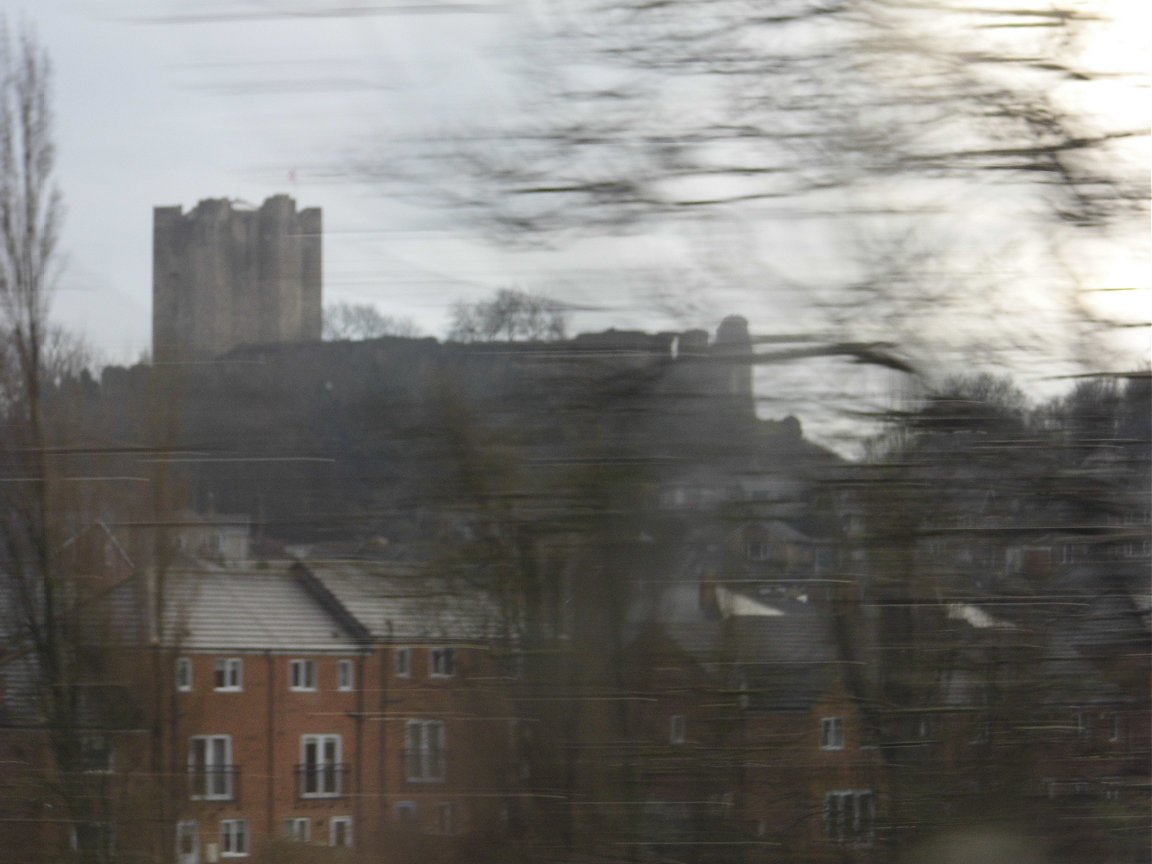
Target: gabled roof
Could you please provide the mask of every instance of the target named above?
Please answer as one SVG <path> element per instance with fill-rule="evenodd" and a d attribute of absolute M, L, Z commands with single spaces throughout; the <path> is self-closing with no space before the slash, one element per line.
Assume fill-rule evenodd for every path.
<path fill-rule="evenodd" d="M 424 574 L 417 567 L 380 562 L 309 561 L 307 567 L 312 575 L 336 601 L 365 628 L 373 639 L 389 641 L 487 642 L 507 637 L 507 614 L 492 596 L 461 579 Z"/>
<path fill-rule="evenodd" d="M 163 575 L 163 609 L 160 636 L 162 644 L 189 650 L 238 650 L 357 651 L 361 646 L 356 633 L 323 605 L 307 588 L 299 574 L 284 566 L 276 569 L 250 570 L 226 569 L 204 562 L 171 570 Z"/>
<path fill-rule="evenodd" d="M 827 612 L 800 602 L 774 605 L 781 614 L 773 616 L 740 616 L 726 621 L 728 646 L 739 673 L 750 711 L 782 711 L 805 710 L 824 696 L 834 687 L 838 674 L 838 661 Z"/>

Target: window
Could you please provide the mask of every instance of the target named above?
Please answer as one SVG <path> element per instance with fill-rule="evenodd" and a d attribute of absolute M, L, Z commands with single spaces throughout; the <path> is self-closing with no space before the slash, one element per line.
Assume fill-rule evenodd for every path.
<path fill-rule="evenodd" d="M 339 691 L 351 691 L 354 687 L 354 672 L 352 660 L 345 659 L 338 662 L 338 682 L 337 686 Z"/>
<path fill-rule="evenodd" d="M 451 835 L 456 833 L 455 807 L 453 803 L 449 802 L 438 804 L 437 811 L 437 832 L 442 835 Z"/>
<path fill-rule="evenodd" d="M 1122 737 L 1122 732 L 1121 717 L 1119 713 L 1114 713 L 1110 714 L 1109 733 L 1108 740 L 1113 743 L 1119 742 Z"/>
<path fill-rule="evenodd" d="M 518 680 L 523 678 L 524 670 L 524 655 L 519 653 L 511 653 L 499 656 L 499 664 L 502 676 L 506 678 Z"/>
<path fill-rule="evenodd" d="M 113 827 L 111 823 L 94 821 L 83 821 L 72 824 L 70 835 L 70 843 L 73 852 L 86 851 L 91 859 L 101 861 L 110 859 L 115 849 Z"/>
<path fill-rule="evenodd" d="M 296 842 L 309 842 L 311 835 L 311 818 L 302 817 L 287 819 L 285 825 L 285 837 Z"/>
<path fill-rule="evenodd" d="M 1152 541 L 1145 540 L 1138 543 L 1134 541 L 1124 544 L 1124 557 L 1133 558 L 1147 557 L 1152 549 Z"/>
<path fill-rule="evenodd" d="M 814 569 L 817 574 L 827 574 L 835 571 L 839 564 L 839 550 L 834 547 L 817 547 L 815 552 Z"/>
<path fill-rule="evenodd" d="M 1087 738 L 1092 737 L 1093 730 L 1092 717 L 1090 712 L 1080 711 L 1075 715 L 1075 720 L 1077 732 L 1080 737 Z"/>
<path fill-rule="evenodd" d="M 176 827 L 176 840 L 177 860 L 178 864 L 192 864 L 199 861 L 200 846 L 199 825 L 197 821 L 179 821 Z"/>
<path fill-rule="evenodd" d="M 302 757 L 299 772 L 301 797 L 309 798 L 318 797 L 338 797 L 341 793 L 342 767 L 340 763 L 342 747 L 341 735 L 304 735 L 302 739 Z"/>
<path fill-rule="evenodd" d="M 675 744 L 683 744 L 686 740 L 686 715 L 672 715 L 670 719 L 670 743 Z"/>
<path fill-rule="evenodd" d="M 874 796 L 871 790 L 831 791 L 825 797 L 825 836 L 828 841 L 836 843 L 848 843 L 860 846 L 872 846 L 874 831 L 875 807 Z"/>
<path fill-rule="evenodd" d="M 754 561 L 765 561 L 769 559 L 770 553 L 770 544 L 763 541 L 751 541 L 746 544 L 745 550 L 748 559 Z"/>
<path fill-rule="evenodd" d="M 193 671 L 192 660 L 189 658 L 183 657 L 176 660 L 176 682 L 177 690 L 181 692 L 190 692 L 193 688 Z"/>
<path fill-rule="evenodd" d="M 411 655 L 409 647 L 399 647 L 395 649 L 395 674 L 399 677 L 410 677 L 411 671 Z"/>
<path fill-rule="evenodd" d="M 841 750 L 844 746 L 844 732 L 843 719 L 839 717 L 826 717 L 821 720 L 821 731 L 820 746 L 822 750 Z"/>
<path fill-rule="evenodd" d="M 225 658 L 216 661 L 215 670 L 215 690 L 220 691 L 227 691 L 235 692 L 243 690 L 243 658 Z"/>
<path fill-rule="evenodd" d="M 294 659 L 290 663 L 290 689 L 294 691 L 315 691 L 317 687 L 316 666 L 313 660 Z"/>
<path fill-rule="evenodd" d="M 930 737 L 932 731 L 930 719 L 924 715 L 920 715 L 916 720 L 915 732 L 917 737 L 921 739 L 926 739 Z"/>
<path fill-rule="evenodd" d="M 454 649 L 450 648 L 433 648 L 430 653 L 430 672 L 432 677 L 452 677 L 455 673 L 455 662 Z"/>
<path fill-rule="evenodd" d="M 333 817 L 330 821 L 330 845 L 334 847 L 352 847 L 353 843 L 352 832 L 352 818 L 345 816 L 343 817 Z"/>
<path fill-rule="evenodd" d="M 417 816 L 417 806 L 415 802 L 411 801 L 400 801 L 395 806 L 395 817 L 397 822 L 410 826 L 415 824 Z"/>
<path fill-rule="evenodd" d="M 220 827 L 220 853 L 222 857 L 242 857 L 249 855 L 249 842 L 248 821 L 243 819 L 221 820 Z"/>
<path fill-rule="evenodd" d="M 94 734 L 81 736 L 81 760 L 82 770 L 88 773 L 110 773 L 113 769 L 113 751 L 110 741 L 103 735 Z"/>
<path fill-rule="evenodd" d="M 986 744 L 991 741 L 990 724 L 988 720 L 985 719 L 976 721 L 972 729 L 970 740 L 970 744 Z"/>
<path fill-rule="evenodd" d="M 229 800 L 233 799 L 234 785 L 233 780 L 237 769 L 232 764 L 231 736 L 225 735 L 198 736 L 191 739 L 188 761 L 188 769 L 190 784 L 190 793 L 193 798 L 213 800 Z"/>
<path fill-rule="evenodd" d="M 405 754 L 406 760 L 406 774 L 409 781 L 425 782 L 430 781 L 443 781 L 445 773 L 445 727 L 443 721 L 429 720 L 408 720 L 406 726 Z"/>

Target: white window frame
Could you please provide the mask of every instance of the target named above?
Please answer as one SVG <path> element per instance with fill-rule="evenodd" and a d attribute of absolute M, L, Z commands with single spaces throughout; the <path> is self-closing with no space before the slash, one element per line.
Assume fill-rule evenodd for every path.
<path fill-rule="evenodd" d="M 932 726 L 930 718 L 926 715 L 921 714 L 916 719 L 916 736 L 920 739 L 926 739 L 930 737 L 932 733 Z"/>
<path fill-rule="evenodd" d="M 687 737 L 687 719 L 686 715 L 680 714 L 670 715 L 670 733 L 669 740 L 671 744 L 677 745 L 686 743 Z"/>
<path fill-rule="evenodd" d="M 215 685 L 214 689 L 218 692 L 243 692 L 243 657 L 218 658 L 215 664 Z"/>
<path fill-rule="evenodd" d="M 329 845 L 334 847 L 339 846 L 343 848 L 350 848 L 354 847 L 353 821 L 351 816 L 336 816 L 329 819 Z M 337 844 L 338 832 L 342 826 L 345 842 Z"/>
<path fill-rule="evenodd" d="M 175 674 L 176 684 L 176 688 L 178 692 L 192 692 L 194 683 L 194 671 L 192 658 L 187 657 L 181 657 L 176 660 Z"/>
<path fill-rule="evenodd" d="M 429 650 L 429 675 L 433 678 L 450 678 L 456 675 L 456 656 L 454 647 L 434 647 Z"/>
<path fill-rule="evenodd" d="M 411 661 L 411 649 L 406 646 L 400 646 L 395 649 L 394 665 L 396 677 L 405 678 L 411 677 L 412 662 Z"/>
<path fill-rule="evenodd" d="M 348 692 L 354 690 L 355 684 L 355 673 L 353 661 L 350 659 L 339 659 L 337 667 L 337 690 L 344 692 Z"/>
<path fill-rule="evenodd" d="M 1076 729 L 1079 737 L 1091 739 L 1094 734 L 1094 718 L 1089 710 L 1082 709 L 1077 711 L 1075 718 Z"/>
<path fill-rule="evenodd" d="M 291 659 L 289 666 L 289 689 L 294 692 L 315 692 L 317 688 L 317 665 L 315 659 Z"/>
<path fill-rule="evenodd" d="M 445 722 L 441 720 L 433 720 L 411 719 L 405 723 L 405 774 L 408 782 L 444 782 L 446 774 L 447 755 Z"/>
<path fill-rule="evenodd" d="M 195 800 L 232 800 L 234 796 L 234 769 L 231 735 L 201 735 L 190 738 L 188 758 L 188 771 L 194 778 L 202 768 L 204 780 L 202 789 L 190 796 Z M 203 742 L 203 762 L 198 765 L 197 758 L 197 742 Z"/>
<path fill-rule="evenodd" d="M 290 817 L 285 822 L 285 835 L 287 839 L 295 842 L 306 843 L 310 841 L 311 837 L 311 819 L 308 817 Z"/>
<path fill-rule="evenodd" d="M 343 778 L 341 773 L 342 755 L 342 736 L 337 734 L 310 734 L 301 736 L 301 798 L 329 798 L 340 797 L 343 793 Z M 308 792 L 309 778 L 314 778 L 315 789 Z"/>
<path fill-rule="evenodd" d="M 226 819 L 220 821 L 220 857 L 236 858 L 247 857 L 250 853 L 250 833 L 247 819 Z"/>
<path fill-rule="evenodd" d="M 1118 712 L 1112 712 L 1110 717 L 1108 741 L 1112 743 L 1117 743 L 1121 741 L 1122 737 L 1122 727 L 1121 714 Z"/>
<path fill-rule="evenodd" d="M 821 718 L 820 749 L 826 751 L 839 751 L 844 749 L 845 743 L 845 734 L 843 718 L 838 715 Z"/>
<path fill-rule="evenodd" d="M 824 803 L 825 838 L 828 842 L 864 848 L 870 847 L 874 844 L 875 828 L 875 794 L 873 790 L 856 789 L 858 790 L 834 790 L 825 794 Z M 849 808 L 852 814 L 850 824 L 847 818 Z"/>
<path fill-rule="evenodd" d="M 175 835 L 176 847 L 176 858 L 177 864 L 184 864 L 188 862 L 201 860 L 200 849 L 200 833 L 199 822 L 195 820 L 183 820 L 177 822 Z M 185 853 L 182 842 L 186 839 L 190 840 L 191 850 Z"/>
<path fill-rule="evenodd" d="M 764 540 L 750 540 L 745 543 L 745 550 L 746 556 L 749 561 L 761 562 L 770 560 L 771 556 L 771 542 Z"/>

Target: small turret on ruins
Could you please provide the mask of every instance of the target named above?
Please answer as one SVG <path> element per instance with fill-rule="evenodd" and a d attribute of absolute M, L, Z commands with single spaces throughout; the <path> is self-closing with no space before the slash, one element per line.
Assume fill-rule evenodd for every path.
<path fill-rule="evenodd" d="M 268 198 L 258 209 L 241 207 L 226 199 L 204 199 L 187 215 L 179 205 L 154 208 L 153 294 L 153 360 L 158 362 L 212 359 L 240 345 L 305 341 L 321 339 L 322 313 L 322 215 L 319 207 L 297 211 L 295 199 L 283 194 Z"/>

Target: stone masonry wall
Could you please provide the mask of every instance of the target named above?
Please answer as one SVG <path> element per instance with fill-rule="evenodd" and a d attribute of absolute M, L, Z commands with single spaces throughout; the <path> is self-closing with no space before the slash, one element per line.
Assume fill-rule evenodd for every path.
<path fill-rule="evenodd" d="M 297 211 L 295 200 L 286 194 L 269 197 L 258 210 L 237 210 L 228 199 L 205 199 L 186 215 L 179 206 L 154 208 L 153 262 L 153 358 L 158 362 L 212 359 L 240 345 L 319 340 L 321 336 L 322 276 L 322 215 L 318 207 Z"/>

